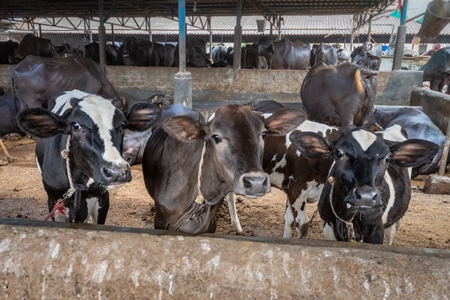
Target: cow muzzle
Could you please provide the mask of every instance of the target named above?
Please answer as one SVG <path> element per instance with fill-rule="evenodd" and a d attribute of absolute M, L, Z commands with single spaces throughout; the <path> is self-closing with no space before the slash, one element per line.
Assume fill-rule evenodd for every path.
<path fill-rule="evenodd" d="M 382 209 L 383 205 L 378 189 L 366 185 L 364 186 L 354 188 L 351 192 L 345 199 L 346 205 L 349 212 L 359 212 L 367 210 Z"/>
<path fill-rule="evenodd" d="M 114 188 L 119 187 L 128 182 L 131 181 L 131 176 L 130 165 L 125 161 L 122 163 L 116 164 L 112 164 L 105 166 L 101 167 L 101 173 L 108 188 Z"/>
<path fill-rule="evenodd" d="M 241 175 L 235 185 L 235 194 L 242 195 L 249 198 L 257 198 L 262 196 L 269 192 L 270 192 L 270 180 L 267 174 L 263 172 L 249 172 Z"/>

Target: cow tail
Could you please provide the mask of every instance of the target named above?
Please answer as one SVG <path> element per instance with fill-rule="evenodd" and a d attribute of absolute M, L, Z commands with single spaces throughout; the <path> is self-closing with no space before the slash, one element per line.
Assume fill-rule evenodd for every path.
<path fill-rule="evenodd" d="M 356 88 L 359 94 L 363 93 L 364 89 L 364 88 L 361 82 L 361 72 L 358 68 L 355 73 L 355 82 Z"/>

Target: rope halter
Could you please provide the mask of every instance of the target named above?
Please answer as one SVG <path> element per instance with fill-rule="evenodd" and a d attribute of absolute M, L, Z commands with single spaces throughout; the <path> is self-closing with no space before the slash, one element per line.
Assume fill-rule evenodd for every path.
<path fill-rule="evenodd" d="M 329 182 L 331 186 L 330 195 L 330 205 L 333 213 L 336 218 L 340 221 L 345 224 L 346 232 L 347 233 L 346 240 L 352 241 L 356 241 L 355 233 L 353 225 L 352 220 L 348 221 L 346 221 L 339 217 L 336 212 L 333 205 L 333 192 L 334 188 L 335 180 L 333 176 L 329 176 L 331 177 L 328 177 L 328 182 Z"/>

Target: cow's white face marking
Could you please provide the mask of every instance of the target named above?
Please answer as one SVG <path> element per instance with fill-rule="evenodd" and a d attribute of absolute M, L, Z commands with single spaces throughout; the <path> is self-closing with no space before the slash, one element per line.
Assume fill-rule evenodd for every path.
<path fill-rule="evenodd" d="M 67 92 L 64 94 L 58 97 L 55 102 L 55 106 L 52 110 L 52 112 L 60 116 L 61 116 L 65 113 L 64 112 L 71 108 L 72 108 L 72 106 L 70 102 L 70 99 L 74 98 L 81 99 L 91 94 L 78 90 L 72 90 L 74 91 Z"/>
<path fill-rule="evenodd" d="M 374 133 L 368 131 L 362 130 L 358 130 L 353 132 L 352 131 L 352 135 L 355 140 L 359 143 L 364 152 L 376 141 L 377 137 Z"/>
<path fill-rule="evenodd" d="M 105 151 L 102 156 L 105 161 L 109 161 L 117 164 L 117 165 L 126 163 L 123 159 L 117 148 L 113 144 L 112 140 L 111 131 L 114 130 L 113 125 L 113 120 L 115 113 L 115 107 L 111 103 L 111 102 L 99 96 L 89 95 L 84 98 L 79 104 L 81 108 L 92 120 L 97 126 L 99 131 L 99 138 L 104 142 Z"/>
<path fill-rule="evenodd" d="M 385 140 L 392 141 L 402 142 L 408 139 L 401 133 L 401 131 L 402 127 L 400 125 L 396 124 L 388 128 L 383 131 L 383 137 Z"/>

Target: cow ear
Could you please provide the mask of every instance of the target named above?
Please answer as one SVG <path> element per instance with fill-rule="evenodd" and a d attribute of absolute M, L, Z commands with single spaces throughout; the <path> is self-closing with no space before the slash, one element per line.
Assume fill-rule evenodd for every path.
<path fill-rule="evenodd" d="M 146 130 L 156 122 L 158 121 L 161 115 L 161 110 L 157 105 L 145 102 L 137 103 L 132 106 L 126 113 L 125 111 L 125 116 L 127 120 L 126 128 L 135 131 L 142 131 Z"/>
<path fill-rule="evenodd" d="M 26 133 L 34 137 L 45 138 L 50 137 L 59 133 L 63 132 L 67 132 L 68 128 L 68 124 L 66 120 L 57 116 L 46 109 L 40 108 L 32 108 L 30 109 L 26 109 L 18 113 L 16 119 L 18 123 L 20 128 Z"/>
<path fill-rule="evenodd" d="M 290 140 L 299 151 L 304 155 L 310 158 L 315 159 L 326 158 L 331 157 L 332 149 L 328 141 L 322 136 L 314 132 L 304 132 L 294 131 L 289 136 Z"/>
<path fill-rule="evenodd" d="M 400 143 L 399 143 L 390 147 L 390 150 L 392 154 L 392 158 L 391 162 L 401 167 L 416 167 L 430 161 L 436 154 L 439 150 L 439 146 L 432 142 L 424 140 L 418 139 L 410 139 Z"/>
<path fill-rule="evenodd" d="M 268 131 L 272 133 L 284 134 L 294 129 L 306 120 L 307 118 L 306 112 L 300 109 L 288 108 L 283 108 L 278 110 L 274 113 L 268 118 L 264 120 L 265 126 Z"/>
<path fill-rule="evenodd" d="M 192 142 L 200 139 L 202 140 L 205 138 L 206 134 L 205 130 L 202 124 L 190 117 L 186 116 L 175 116 L 170 118 L 165 121 L 163 125 L 163 129 L 173 138 L 178 140 L 182 142 Z"/>

